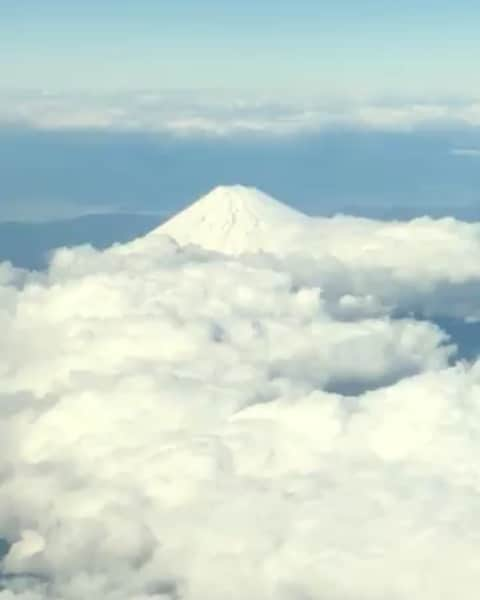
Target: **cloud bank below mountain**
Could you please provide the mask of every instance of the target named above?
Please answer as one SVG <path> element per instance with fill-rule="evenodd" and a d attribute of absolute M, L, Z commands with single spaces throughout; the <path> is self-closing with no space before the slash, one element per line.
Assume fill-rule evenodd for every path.
<path fill-rule="evenodd" d="M 387 223 L 344 217 L 330 219 L 282 218 L 291 211 L 252 189 L 220 187 L 171 223 L 134 242 L 98 252 L 87 246 L 57 251 L 46 273 L 19 271 L 4 263 L 0 268 L 0 378 L 0 428 L 3 450 L 0 460 L 0 534 L 11 546 L 2 563 L 0 600 L 103 598 L 107 600 L 239 599 L 398 600 L 450 600 L 454 595 L 468 600 L 477 598 L 480 510 L 479 364 L 455 362 L 455 349 L 438 326 L 407 314 L 452 314 L 469 320 L 480 317 L 480 226 L 450 219 Z M 201 224 L 203 216 L 211 235 L 208 249 L 198 228 L 190 227 L 190 238 L 179 239 L 185 217 Z M 229 248 L 221 232 L 228 229 L 238 242 Z M 251 239 L 259 241 L 251 253 Z"/>

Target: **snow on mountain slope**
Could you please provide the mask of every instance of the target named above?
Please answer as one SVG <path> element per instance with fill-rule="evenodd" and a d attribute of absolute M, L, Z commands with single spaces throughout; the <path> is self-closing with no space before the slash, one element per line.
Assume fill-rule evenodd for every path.
<path fill-rule="evenodd" d="M 262 250 L 272 250 L 285 244 L 296 236 L 310 221 L 309 217 L 287 206 L 256 189 L 238 185 L 234 186 L 219 186 L 154 231 L 147 239 L 160 235 L 169 235 L 181 245 L 194 244 L 209 249 L 229 254 L 253 253 Z"/>

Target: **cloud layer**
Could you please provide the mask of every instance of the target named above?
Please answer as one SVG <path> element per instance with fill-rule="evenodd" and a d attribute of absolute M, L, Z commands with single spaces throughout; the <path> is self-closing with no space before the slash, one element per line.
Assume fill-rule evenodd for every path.
<path fill-rule="evenodd" d="M 274 98 L 241 98 L 219 94 L 137 92 L 98 95 L 90 94 L 58 94 L 46 92 L 5 93 L 0 101 L 0 123 L 31 126 L 42 129 L 84 129 L 152 131 L 182 135 L 197 135 L 220 136 L 236 134 L 283 135 L 315 132 L 334 127 L 395 131 L 409 131 L 424 127 L 478 127 L 480 123 L 480 101 L 476 99 L 457 101 L 420 101 L 376 102 L 371 100 L 349 101 L 328 101 L 314 100 L 307 102 Z"/>
<path fill-rule="evenodd" d="M 232 256 L 193 246 L 181 246 L 157 232 L 138 241 L 101 252 L 85 247 L 58 250 L 47 273 L 30 273 L 0 266 L 0 437 L 0 534 L 11 546 L 2 564 L 0 600 L 84 599 L 127 600 L 317 599 L 322 600 L 426 600 L 477 600 L 480 508 L 479 365 L 454 362 L 454 349 L 436 324 L 404 316 L 415 311 L 474 319 L 479 317 L 480 227 L 452 220 L 385 223 L 343 217 L 316 221 L 297 244 L 267 248 L 263 254 Z"/>

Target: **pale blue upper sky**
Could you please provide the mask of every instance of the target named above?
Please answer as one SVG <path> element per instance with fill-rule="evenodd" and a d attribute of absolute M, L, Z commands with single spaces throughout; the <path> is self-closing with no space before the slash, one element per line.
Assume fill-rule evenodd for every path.
<path fill-rule="evenodd" d="M 480 95 L 480 77 L 478 68 L 480 8 L 478 0 L 85 0 L 0 0 L 0 89 L 7 90 L 43 88 L 54 91 L 137 89 L 215 89 L 259 93 L 290 93 L 302 96 L 367 96 L 397 98 L 412 97 L 431 100 L 440 97 L 469 97 Z"/>

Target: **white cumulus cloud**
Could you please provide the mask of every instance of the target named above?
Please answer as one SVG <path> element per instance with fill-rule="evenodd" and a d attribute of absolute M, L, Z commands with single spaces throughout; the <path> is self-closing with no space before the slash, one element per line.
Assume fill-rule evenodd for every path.
<path fill-rule="evenodd" d="M 142 239 L 101 252 L 87 246 L 57 251 L 46 273 L 26 273 L 5 264 L 0 267 L 0 437 L 0 536 L 10 544 L 0 568 L 0 600 L 28 600 L 102 598 L 106 600 L 300 599 L 341 600 L 477 599 L 480 507 L 480 367 L 455 360 L 454 349 L 439 326 L 407 316 L 409 308 L 474 317 L 479 311 L 478 293 L 480 238 L 478 227 L 451 220 L 386 223 L 347 218 L 304 221 L 301 235 L 290 230 L 289 247 L 279 219 L 285 208 L 256 192 L 232 189 L 235 221 L 217 220 L 210 239 L 225 240 L 225 228 L 251 226 L 264 233 L 257 218 L 268 213 L 279 233 L 269 232 L 270 246 L 249 254 L 239 249 L 239 231 L 233 248 L 195 246 L 202 232 L 192 230 L 192 240 L 174 241 L 177 226 L 159 230 Z"/>

